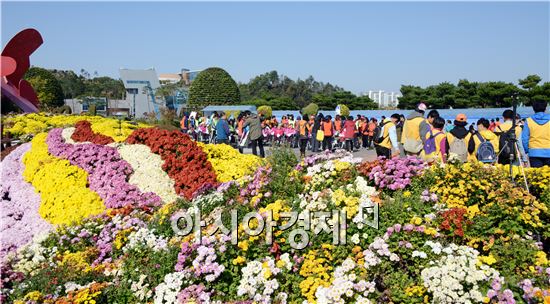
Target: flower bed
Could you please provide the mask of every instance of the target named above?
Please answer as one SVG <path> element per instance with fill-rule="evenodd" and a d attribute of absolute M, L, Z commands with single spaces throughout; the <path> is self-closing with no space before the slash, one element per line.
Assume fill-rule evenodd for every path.
<path fill-rule="evenodd" d="M 116 142 L 122 142 L 136 129 L 149 127 L 148 125 L 141 123 L 134 124 L 132 123 L 115 119 L 96 116 L 64 115 L 50 115 L 43 113 L 31 113 L 31 114 L 12 116 L 8 116 L 4 118 L 4 134 L 9 133 L 16 138 L 23 138 L 47 131 L 54 128 L 67 127 L 73 126 L 80 121 L 87 121 L 91 123 L 92 132 L 113 138 Z"/>
<path fill-rule="evenodd" d="M 46 233 L 51 229 L 51 225 L 41 217 L 38 211 L 40 206 L 40 197 L 35 191 L 33 187 L 23 179 L 23 173 L 25 169 L 22 162 L 23 156 L 29 151 L 31 144 L 27 143 L 19 147 L 5 158 L 2 162 L 2 195 L 1 202 L 2 214 L 0 220 L 0 260 L 3 260 L 7 253 L 13 252 L 18 248 L 30 242 L 34 236 L 40 233 Z"/>
<path fill-rule="evenodd" d="M 54 129 L 48 133 L 47 141 L 49 152 L 58 157 L 69 160 L 71 164 L 79 167 L 88 172 L 89 176 L 88 181 L 90 185 L 90 189 L 98 193 L 103 200 L 107 208 L 119 208 L 130 207 L 146 209 L 159 205 L 161 201 L 160 197 L 154 193 L 150 192 L 143 193 L 136 187 L 127 182 L 128 176 L 132 174 L 133 170 L 129 163 L 122 159 L 115 148 L 107 146 L 92 144 L 75 145 L 64 143 L 61 133 L 63 129 Z"/>
<path fill-rule="evenodd" d="M 261 158 L 250 154 L 241 154 L 236 149 L 224 144 L 209 144 L 197 143 L 200 148 L 207 154 L 208 160 L 212 165 L 216 173 L 217 180 L 220 182 L 228 182 L 232 180 L 237 180 L 245 176 L 253 173 L 256 168 L 262 164 Z"/>
<path fill-rule="evenodd" d="M 98 194 L 90 190 L 87 186 L 88 174 L 83 170 L 67 161 L 56 157 L 48 152 L 48 146 L 46 143 L 47 134 L 42 133 L 35 136 L 32 142 L 32 148 L 23 156 L 23 163 L 25 166 L 24 177 L 27 182 L 31 183 L 38 193 L 40 193 L 41 201 L 39 212 L 42 217 L 52 224 L 67 224 L 80 221 L 82 219 L 91 215 L 100 214 L 104 209 L 103 201 Z"/>
<path fill-rule="evenodd" d="M 543 241 L 547 244 L 550 230 L 547 169 L 529 169 L 527 174 L 532 190 L 530 194 L 518 184 L 511 183 L 505 170 L 478 164 L 447 164 L 441 167 L 428 167 L 418 159 L 384 160 L 359 164 L 348 152 L 324 153 L 298 163 L 292 151 L 278 150 L 261 166 L 220 184 L 214 171 L 220 175 L 234 174 L 210 164 L 225 147 L 201 147 L 180 133 L 151 129 L 136 130 L 125 143 L 102 145 L 87 143 L 71 144 L 62 129 L 54 129 L 47 134 L 37 135 L 30 150 L 26 145 L 12 153 L 1 166 L 10 166 L 9 175 L 23 175 L 40 182 L 34 188 L 46 193 L 40 174 L 51 174 L 54 182 L 59 174 L 74 173 L 66 178 L 80 181 L 87 176 L 86 191 L 97 194 L 112 209 L 57 228 L 8 255 L 2 264 L 2 302 L 57 303 L 91 302 L 100 303 L 457 303 L 543 303 L 550 300 L 550 267 Z M 28 211 L 24 201 L 14 204 L 12 199 L 32 190 L 33 186 L 20 180 L 2 185 L 10 199 L 2 199 L 14 209 Z M 195 233 L 181 234 L 180 220 L 200 215 L 201 236 Z M 33 207 L 22 218 L 12 217 L 7 230 L 21 228 L 33 215 Z M 26 243 L 34 232 L 25 231 L 22 239 L 12 240 L 9 252 Z M 40 173 L 43 166 L 62 161 L 68 168 Z M 25 167 L 15 165 L 24 153 Z M 249 222 L 243 220 L 249 212 L 255 213 Z M 288 229 L 282 228 L 293 221 L 294 225 Z"/>
<path fill-rule="evenodd" d="M 128 137 L 127 143 L 132 144 L 143 144 L 149 147 L 153 153 L 160 155 L 164 162 L 162 167 L 175 182 L 175 190 L 177 194 L 185 196 L 188 199 L 192 198 L 193 193 L 203 185 L 208 183 L 215 184 L 217 179 L 212 166 L 208 161 L 207 156 L 188 136 L 178 131 L 170 131 L 158 129 L 138 129 Z"/>
<path fill-rule="evenodd" d="M 90 142 L 101 145 L 106 145 L 115 141 L 111 137 L 96 133 L 93 132 L 91 128 L 91 123 L 88 121 L 82 120 L 84 121 L 78 121 L 75 125 L 75 129 L 70 138 L 76 142 Z"/>

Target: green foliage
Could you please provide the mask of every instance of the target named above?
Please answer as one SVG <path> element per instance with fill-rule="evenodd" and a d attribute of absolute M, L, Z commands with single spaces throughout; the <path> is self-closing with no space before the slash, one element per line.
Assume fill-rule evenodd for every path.
<path fill-rule="evenodd" d="M 34 89 L 37 94 L 40 104 L 41 108 L 49 109 L 62 106 L 64 105 L 64 97 L 63 90 L 59 82 L 55 77 L 53 73 L 45 69 L 36 67 L 31 67 L 27 72 L 24 77 L 28 81 Z"/>
<path fill-rule="evenodd" d="M 272 169 L 271 176 L 272 180 L 268 187 L 274 195 L 274 197 L 284 197 L 290 201 L 300 193 L 302 185 L 301 183 L 296 182 L 290 173 L 298 163 L 298 159 L 291 148 L 284 146 L 280 147 L 276 147 L 271 150 L 272 152 L 268 159 Z"/>
<path fill-rule="evenodd" d="M 316 115 L 319 110 L 319 106 L 318 105 L 314 103 L 310 103 L 310 104 L 303 108 L 301 112 L 301 114 L 310 116 L 311 115 Z"/>
<path fill-rule="evenodd" d="M 270 106 L 264 105 L 259 107 L 258 106 L 257 111 L 258 113 L 263 115 L 265 117 L 271 117 L 272 115 L 272 108 Z"/>
<path fill-rule="evenodd" d="M 88 114 L 92 116 L 96 116 L 97 112 L 96 111 L 96 105 L 94 104 L 90 104 L 88 108 Z"/>
<path fill-rule="evenodd" d="M 205 105 L 214 104 L 218 105 L 227 104 L 238 104 L 240 101 L 240 94 L 238 86 L 231 76 L 224 70 L 216 67 L 212 67 L 200 72 L 196 79 L 193 82 L 189 90 L 189 104 Z"/>
<path fill-rule="evenodd" d="M 239 85 L 242 98 L 241 104 L 267 105 L 271 106 L 274 110 L 294 110 L 305 107 L 309 103 L 316 103 L 321 110 L 334 110 L 338 104 L 346 104 L 351 109 L 376 109 L 377 105 L 367 96 L 357 96 L 350 92 L 329 83 L 318 82 L 311 76 L 304 80 L 293 80 L 285 76 L 278 74 L 275 70 L 252 78 L 248 83 Z"/>
<path fill-rule="evenodd" d="M 350 111 L 348 107 L 346 105 L 342 104 L 338 105 L 340 106 L 340 115 L 343 116 L 348 116 L 350 115 Z"/>
<path fill-rule="evenodd" d="M 53 110 L 54 113 L 63 114 L 72 114 L 72 110 L 69 105 L 64 105 L 64 106 L 57 108 Z"/>
<path fill-rule="evenodd" d="M 513 93 L 520 92 L 520 101 L 528 105 L 535 99 L 550 100 L 550 83 L 546 83 L 539 85 L 541 78 L 536 75 L 530 75 L 518 81 L 521 88 L 512 83 L 498 82 L 471 82 L 465 79 L 459 80 L 457 84 L 446 82 L 424 88 L 418 86 L 404 85 L 400 88 L 403 96 L 399 98 L 399 103 L 398 107 L 402 109 L 412 109 L 420 102 L 426 102 L 432 108 L 474 108 L 497 107 L 509 107 L 513 104 L 511 97 Z"/>

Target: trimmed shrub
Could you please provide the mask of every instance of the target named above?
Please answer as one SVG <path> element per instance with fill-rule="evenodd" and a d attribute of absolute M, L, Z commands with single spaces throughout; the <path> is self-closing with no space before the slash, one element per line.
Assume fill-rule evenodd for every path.
<path fill-rule="evenodd" d="M 350 112 L 349 108 L 345 105 L 341 104 L 339 105 L 340 109 L 340 116 L 346 116 L 346 117 L 350 115 Z"/>
<path fill-rule="evenodd" d="M 272 115 L 272 108 L 270 106 L 264 105 L 257 108 L 257 110 L 258 114 L 262 114 L 265 117 L 271 117 Z"/>
<path fill-rule="evenodd" d="M 240 92 L 236 83 L 230 75 L 225 70 L 215 67 L 211 67 L 199 73 L 199 74 L 190 87 L 189 92 L 189 104 L 202 105 L 217 104 L 215 105 L 234 104 L 238 104 L 240 101 Z"/>
<path fill-rule="evenodd" d="M 308 116 L 315 115 L 318 113 L 319 109 L 318 105 L 314 103 L 310 103 L 310 104 L 303 108 L 301 112 L 303 116 L 307 114 Z"/>

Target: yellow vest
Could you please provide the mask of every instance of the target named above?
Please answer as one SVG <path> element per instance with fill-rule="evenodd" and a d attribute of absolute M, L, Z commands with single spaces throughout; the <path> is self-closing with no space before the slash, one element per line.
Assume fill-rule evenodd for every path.
<path fill-rule="evenodd" d="M 494 131 L 496 133 L 503 133 L 511 129 L 512 125 L 512 123 L 503 123 L 496 127 Z M 517 139 L 521 138 L 521 134 L 522 130 L 520 126 L 516 125 L 515 134 Z"/>
<path fill-rule="evenodd" d="M 384 138 L 382 142 L 379 144 L 378 145 L 386 148 L 391 149 L 391 143 L 389 135 L 389 130 L 391 127 L 395 127 L 395 125 L 393 122 L 389 122 L 385 124 L 384 124 L 382 132 L 382 138 Z"/>
<path fill-rule="evenodd" d="M 410 139 L 414 140 L 419 141 L 421 140 L 420 135 L 420 125 L 425 119 L 422 117 L 416 117 L 410 120 L 408 119 L 404 122 L 402 134 L 401 140 L 401 143 L 405 143 L 406 139 Z"/>
<path fill-rule="evenodd" d="M 532 118 L 528 118 L 527 121 L 530 133 L 529 142 L 529 149 L 550 149 L 550 122 L 545 123 L 544 125 L 540 125 L 533 120 Z"/>
<path fill-rule="evenodd" d="M 439 160 L 443 160 L 441 150 L 441 141 L 446 137 L 445 132 L 434 129 L 432 131 L 432 135 L 435 135 L 434 139 L 435 139 L 436 150 L 433 152 L 429 154 L 425 154 L 425 150 L 422 150 L 421 155 L 422 158 L 427 161 Z M 430 137 L 430 133 L 427 133 L 425 138 L 427 141 Z"/>
<path fill-rule="evenodd" d="M 495 153 L 498 154 L 499 150 L 499 137 L 489 130 L 485 130 L 479 132 L 482 137 L 486 140 L 490 142 L 493 146 Z M 470 154 L 468 159 L 472 161 L 477 161 L 476 153 L 478 148 L 481 143 L 481 142 L 477 135 L 472 135 L 473 137 L 474 142 L 475 146 L 474 153 Z"/>

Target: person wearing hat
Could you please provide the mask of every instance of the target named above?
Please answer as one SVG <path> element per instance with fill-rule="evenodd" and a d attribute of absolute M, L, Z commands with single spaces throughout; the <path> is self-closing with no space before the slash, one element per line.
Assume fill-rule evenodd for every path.
<path fill-rule="evenodd" d="M 229 142 L 230 130 L 226 115 L 224 112 L 220 113 L 221 118 L 217 121 L 215 128 L 216 132 L 216 143 L 219 144 L 228 144 Z"/>
<path fill-rule="evenodd" d="M 423 144 L 425 140 L 426 135 L 430 130 L 431 128 L 429 124 L 424 118 L 424 114 L 428 107 L 423 103 L 419 103 L 416 108 L 407 118 L 403 126 L 401 142 L 407 155 L 419 155 L 423 148 Z"/>
<path fill-rule="evenodd" d="M 382 139 L 380 143 L 374 143 L 376 152 L 378 157 L 383 156 L 388 159 L 392 157 L 392 146 L 395 152 L 394 156 L 399 156 L 399 147 L 397 137 L 396 126 L 394 122 L 389 118 L 385 118 L 381 125 L 381 129 L 380 133 Z"/>
<path fill-rule="evenodd" d="M 451 131 L 446 134 L 445 150 L 447 153 L 447 160 L 458 160 L 465 163 L 468 159 L 469 154 L 468 151 L 468 145 L 470 141 L 472 134 L 466 129 L 467 123 L 467 118 L 465 114 L 458 114 L 454 121 L 454 127 Z"/>

